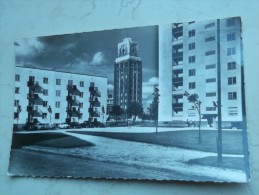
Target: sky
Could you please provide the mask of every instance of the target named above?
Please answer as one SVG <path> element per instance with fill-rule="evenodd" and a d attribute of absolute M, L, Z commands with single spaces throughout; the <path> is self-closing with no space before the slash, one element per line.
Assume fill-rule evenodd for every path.
<path fill-rule="evenodd" d="M 148 26 L 146 27 L 140 27 L 125 29 L 120 29 L 82 33 L 49 36 L 33 38 L 27 38 L 14 41 L 15 49 L 15 58 L 17 66 L 21 66 L 60 71 L 62 71 L 108 77 L 108 85 L 109 93 L 113 94 L 114 66 L 115 60 L 117 56 L 117 44 L 127 37 L 131 38 L 138 43 L 139 52 L 139 56 L 142 60 L 142 99 L 142 103 L 145 110 L 152 101 L 153 86 L 158 83 L 158 26 Z"/>

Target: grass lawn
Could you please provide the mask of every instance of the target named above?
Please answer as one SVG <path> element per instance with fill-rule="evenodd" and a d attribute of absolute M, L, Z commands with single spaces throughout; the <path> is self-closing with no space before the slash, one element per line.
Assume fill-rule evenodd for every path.
<path fill-rule="evenodd" d="M 89 142 L 79 139 L 75 137 L 74 137 L 66 136 L 68 137 L 64 137 L 48 140 L 43 141 L 39 142 L 36 142 L 34 145 L 49 147 L 60 148 L 69 148 L 80 147 L 93 146 L 95 145 L 90 142 Z"/>
<path fill-rule="evenodd" d="M 56 133 L 52 132 L 50 133 L 40 133 L 24 134 L 14 133 L 13 136 L 12 144 L 12 148 L 19 148 L 23 146 L 33 145 L 37 145 L 50 147 L 65 148 L 77 147 L 86 146 L 93 146 L 93 144 L 89 142 L 81 140 L 77 138 L 66 135 L 62 133 Z"/>
<path fill-rule="evenodd" d="M 177 147 L 195 150 L 210 152 L 217 152 L 216 142 L 217 132 L 218 131 L 204 130 L 201 131 L 202 143 L 198 145 L 198 130 L 188 130 L 184 131 L 159 132 L 158 134 L 154 133 L 127 133 L 119 132 L 121 133 L 113 132 L 99 132 L 89 131 L 85 132 L 75 131 L 73 132 L 75 133 L 99 136 L 116 139 L 131 141 L 147 143 L 160 145 Z M 228 154 L 243 154 L 242 131 L 223 131 L 222 138 L 223 136 L 223 153 Z"/>
<path fill-rule="evenodd" d="M 192 165 L 202 165 L 216 167 L 221 167 L 233 169 L 244 170 L 244 160 L 243 158 L 233 157 L 224 157 L 222 158 L 222 162 L 220 165 L 218 162 L 217 157 L 204 157 L 206 158 L 194 159 L 190 160 L 187 164 Z"/>

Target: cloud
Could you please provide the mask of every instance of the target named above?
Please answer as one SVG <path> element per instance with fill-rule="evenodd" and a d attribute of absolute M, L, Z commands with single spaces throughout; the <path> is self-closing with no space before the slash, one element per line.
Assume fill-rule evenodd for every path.
<path fill-rule="evenodd" d="M 33 56 L 40 53 L 44 50 L 44 44 L 41 42 L 36 38 L 31 38 L 29 39 L 23 39 L 14 42 L 15 47 L 15 51 L 16 55 L 21 56 Z"/>
<path fill-rule="evenodd" d="M 108 84 L 107 87 L 108 90 L 113 91 L 114 89 L 114 85 L 112 84 Z"/>
<path fill-rule="evenodd" d="M 91 62 L 92 65 L 101 65 L 105 63 L 106 62 L 105 57 L 103 52 L 98 52 L 96 53 L 95 53 Z"/>
<path fill-rule="evenodd" d="M 63 46 L 62 49 L 62 50 L 67 51 L 65 50 L 70 50 L 76 48 L 76 44 L 74 43 L 70 43 L 68 44 Z"/>

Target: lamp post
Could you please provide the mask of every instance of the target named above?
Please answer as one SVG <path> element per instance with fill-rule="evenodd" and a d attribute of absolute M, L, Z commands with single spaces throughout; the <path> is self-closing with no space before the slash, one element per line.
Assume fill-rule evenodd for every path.
<path fill-rule="evenodd" d="M 221 72 L 220 49 L 220 21 L 221 20 L 217 19 L 217 89 L 218 97 L 217 95 L 218 107 L 217 105 L 218 109 L 218 133 L 217 144 L 218 162 L 221 163 L 222 161 L 222 123 L 221 106 Z"/>

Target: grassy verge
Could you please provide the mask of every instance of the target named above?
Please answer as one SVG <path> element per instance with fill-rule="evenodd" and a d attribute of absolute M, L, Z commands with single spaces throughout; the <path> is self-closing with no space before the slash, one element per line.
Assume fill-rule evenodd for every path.
<path fill-rule="evenodd" d="M 188 165 L 202 165 L 216 167 L 220 167 L 233 169 L 244 170 L 244 160 L 243 158 L 233 157 L 224 157 L 222 158 L 222 162 L 220 165 L 218 162 L 217 157 L 213 157 L 215 156 L 211 157 L 208 157 L 196 159 L 193 159 L 187 162 Z"/>
<path fill-rule="evenodd" d="M 55 139 L 47 140 L 35 143 L 35 145 L 48 147 L 61 148 L 67 148 L 82 147 L 86 147 L 93 146 L 95 145 L 90 142 L 89 142 L 73 137 L 67 136 L 69 137 L 64 137 Z"/>
<path fill-rule="evenodd" d="M 93 144 L 89 142 L 81 140 L 77 138 L 73 137 L 60 133 L 38 133 L 24 134 L 14 133 L 13 136 L 12 144 L 12 148 L 20 148 L 23 146 L 34 145 L 38 145 L 50 147 L 65 148 L 77 147 L 86 146 L 93 146 Z"/>
<path fill-rule="evenodd" d="M 198 130 L 189 130 L 187 131 L 183 131 L 161 132 L 157 133 L 159 134 L 151 133 L 125 133 L 119 132 L 121 133 L 109 132 L 81 132 L 79 131 L 75 133 L 83 134 L 99 136 L 116 139 L 139 142 L 154 144 L 165 146 L 179 147 L 182 148 L 202 151 L 211 152 L 217 152 L 216 139 L 217 135 L 217 131 L 210 131 L 202 130 L 202 143 L 198 144 Z M 242 132 L 238 131 L 223 131 L 223 153 L 228 154 L 243 154 Z"/>

